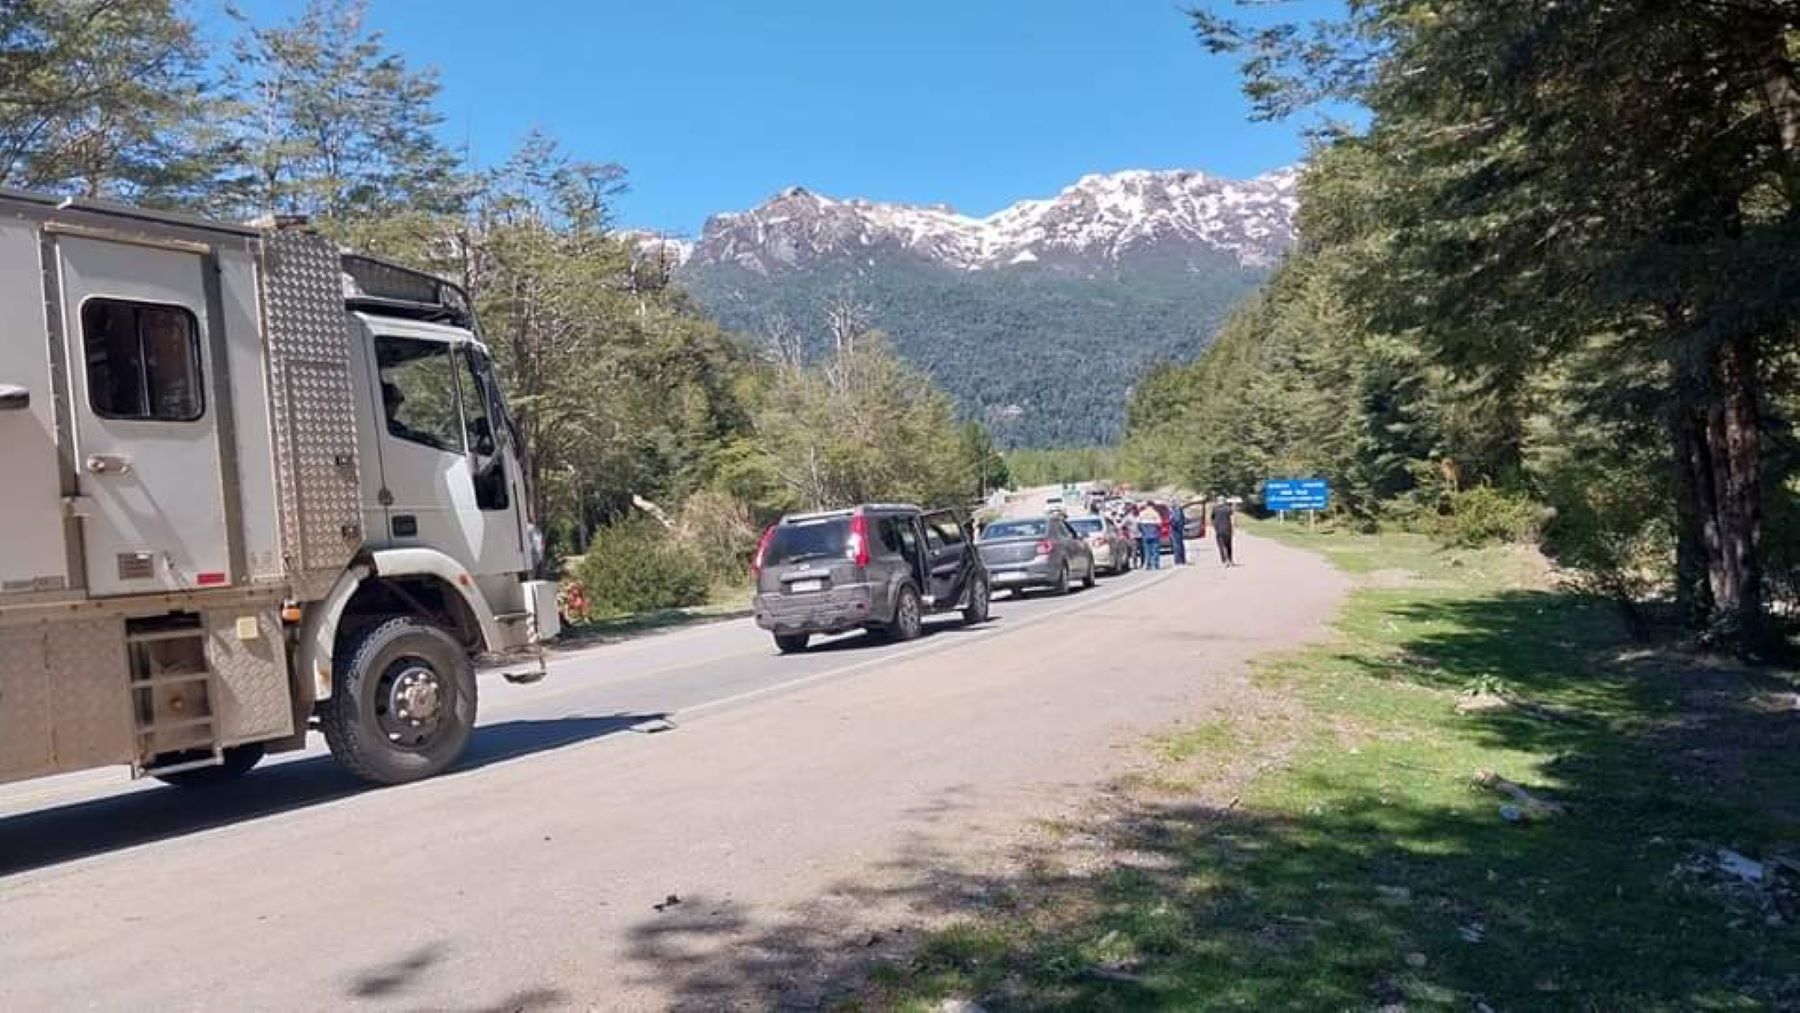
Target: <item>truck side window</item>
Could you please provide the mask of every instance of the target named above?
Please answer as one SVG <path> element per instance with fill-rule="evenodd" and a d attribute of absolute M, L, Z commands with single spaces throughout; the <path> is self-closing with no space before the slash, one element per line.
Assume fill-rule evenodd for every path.
<path fill-rule="evenodd" d="M 191 311 L 179 306 L 94 298 L 81 305 L 81 321 L 89 401 L 94 414 L 104 418 L 137 421 L 193 422 L 204 414 L 204 402 L 197 320 Z"/>
<path fill-rule="evenodd" d="M 390 436 L 453 453 L 463 453 L 462 427 L 450 347 L 444 343 L 388 336 L 375 337 L 385 421 Z"/>
<path fill-rule="evenodd" d="M 472 455 L 472 476 L 478 508 L 485 511 L 506 509 L 509 505 L 507 477 L 495 421 L 487 407 L 494 401 L 491 397 L 491 378 L 484 371 L 483 364 L 471 350 L 458 350 L 457 358 L 464 368 L 460 372 L 462 387 L 461 392 L 469 447 Z"/>

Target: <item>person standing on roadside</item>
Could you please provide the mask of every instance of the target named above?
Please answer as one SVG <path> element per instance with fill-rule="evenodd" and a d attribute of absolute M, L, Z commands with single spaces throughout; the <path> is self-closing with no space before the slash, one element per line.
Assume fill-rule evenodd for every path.
<path fill-rule="evenodd" d="M 1134 520 L 1125 504 L 1115 504 L 1109 511 L 1108 515 L 1118 530 L 1125 538 L 1127 547 L 1128 567 L 1134 569 L 1139 566 L 1139 554 L 1140 541 Z"/>
<path fill-rule="evenodd" d="M 1187 519 L 1182 505 L 1178 502 L 1171 502 L 1170 515 L 1172 535 L 1173 561 L 1176 566 L 1187 566 L 1186 536 L 1185 532 Z"/>
<path fill-rule="evenodd" d="M 1137 515 L 1138 526 L 1145 567 L 1152 570 L 1160 569 L 1161 536 L 1164 519 L 1152 503 L 1146 502 Z"/>
<path fill-rule="evenodd" d="M 1210 521 L 1221 564 L 1227 567 L 1235 566 L 1233 551 L 1233 521 L 1234 509 L 1232 503 L 1227 499 L 1220 499 L 1210 507 Z"/>

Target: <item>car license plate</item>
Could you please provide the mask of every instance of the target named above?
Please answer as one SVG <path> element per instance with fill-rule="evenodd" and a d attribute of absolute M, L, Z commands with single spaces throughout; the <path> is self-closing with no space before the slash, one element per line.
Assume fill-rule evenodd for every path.
<path fill-rule="evenodd" d="M 800 593 L 817 592 L 824 589 L 824 581 L 820 579 L 793 581 L 788 585 L 789 593 Z"/>
<path fill-rule="evenodd" d="M 1022 571 L 997 571 L 992 576 L 994 583 L 1010 583 L 1022 581 L 1026 578 L 1026 574 Z"/>

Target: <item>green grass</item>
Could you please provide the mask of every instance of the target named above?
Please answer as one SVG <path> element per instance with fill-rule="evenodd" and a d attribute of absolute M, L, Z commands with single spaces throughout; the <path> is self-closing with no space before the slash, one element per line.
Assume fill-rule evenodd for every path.
<path fill-rule="evenodd" d="M 1719 871 L 1679 873 L 1725 847 L 1759 857 L 1800 845 L 1800 761 L 1794 753 L 1793 676 L 1710 664 L 1628 645 L 1608 607 L 1541 587 L 1541 565 L 1520 550 L 1444 550 L 1417 536 L 1308 531 L 1291 524 L 1274 536 L 1317 551 L 1363 580 L 1341 613 L 1333 642 L 1261 665 L 1257 679 L 1278 703 L 1269 713 L 1180 729 L 1150 744 L 1162 773 L 1133 781 L 1125 811 L 1087 830 L 1125 854 L 1154 856 L 1078 877 L 1040 869 L 1009 888 L 1017 903 L 933 935 L 909 958 L 879 968 L 863 1005 L 922 1009 L 946 995 L 979 999 L 991 1008 L 1362 1009 L 1402 1003 L 1407 1009 L 1776 1009 L 1800 1007 L 1800 942 L 1794 892 L 1744 890 Z M 1486 769 L 1567 807 L 1560 817 L 1516 823 L 1502 817 L 1503 796 L 1472 783 Z M 1203 774 L 1229 760 L 1250 771 L 1260 755 L 1266 772 L 1223 790 Z M 1516 705 L 1459 713 L 1457 703 L 1478 689 Z"/>

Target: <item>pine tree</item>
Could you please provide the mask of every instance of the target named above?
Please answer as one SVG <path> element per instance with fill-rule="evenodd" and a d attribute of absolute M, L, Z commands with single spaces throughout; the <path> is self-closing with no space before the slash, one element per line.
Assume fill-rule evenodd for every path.
<path fill-rule="evenodd" d="M 1713 605 L 1712 633 L 1753 650 L 1766 630 L 1761 568 L 1767 359 L 1794 340 L 1792 322 L 1800 291 L 1793 268 L 1800 189 L 1800 97 L 1792 49 L 1800 11 L 1784 0 L 1526 5 L 1469 0 L 1380 0 L 1352 7 L 1348 20 L 1312 33 L 1289 25 L 1252 30 L 1207 12 L 1196 23 L 1211 48 L 1244 54 L 1248 91 L 1264 115 L 1282 115 L 1325 96 L 1362 101 L 1376 114 L 1366 135 L 1340 139 L 1368 171 L 1345 216 L 1377 237 L 1351 289 L 1379 331 L 1408 335 L 1499 413 L 1479 425 L 1516 428 L 1529 378 L 1610 333 L 1629 362 L 1659 362 L 1670 372 L 1664 431 L 1675 463 L 1671 489 L 1683 550 L 1706 575 L 1704 603 L 1682 584 L 1697 613 Z"/>
<path fill-rule="evenodd" d="M 358 248 L 391 248 L 434 240 L 443 216 L 457 215 L 466 199 L 465 181 L 458 175 L 456 158 L 437 136 L 443 118 L 434 105 L 440 89 L 434 72 L 413 69 L 365 24 L 365 0 L 311 0 L 292 22 L 260 26 L 233 9 L 240 30 L 226 78 L 233 98 L 231 124 L 241 166 L 229 181 L 235 201 L 249 214 L 305 214 Z"/>
<path fill-rule="evenodd" d="M 169 0 L 14 0 L 0 5 L 0 184 L 89 197 L 109 197 L 150 204 L 201 204 L 221 156 L 207 130 L 212 108 L 195 28 Z"/>

